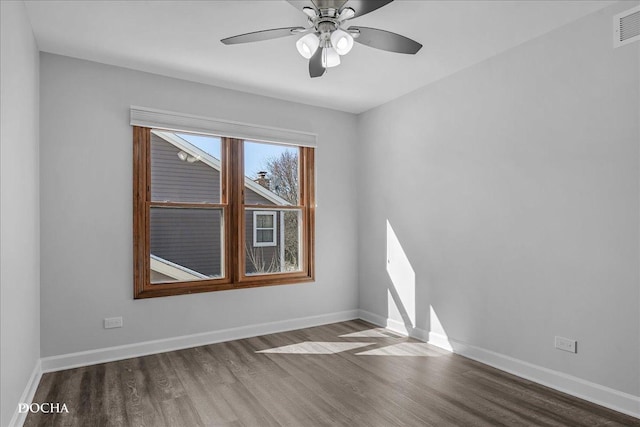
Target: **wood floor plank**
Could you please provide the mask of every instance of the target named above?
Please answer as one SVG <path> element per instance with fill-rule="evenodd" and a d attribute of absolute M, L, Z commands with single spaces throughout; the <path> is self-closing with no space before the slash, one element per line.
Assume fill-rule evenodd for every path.
<path fill-rule="evenodd" d="M 479 363 L 361 321 L 356 320 L 187 349 L 52 373 L 43 374 L 33 402 L 57 402 L 67 404 L 70 413 L 50 414 L 34 413 L 27 416 L 25 427 L 58 426 L 161 427 L 224 426 L 231 427 L 254 426 L 338 426 L 361 427 L 424 426 L 577 426 L 640 426 L 640 420 L 587 402 Z"/>
<path fill-rule="evenodd" d="M 275 360 L 282 361 L 287 359 L 290 364 L 301 364 L 297 367 L 296 375 L 304 375 L 306 371 L 310 376 L 304 383 L 320 384 L 322 388 L 320 395 L 337 395 L 342 402 L 347 402 L 351 404 L 344 412 L 356 414 L 353 418 L 366 420 L 365 425 L 398 425 L 402 423 L 414 425 L 429 425 L 428 421 L 403 408 L 403 419 L 399 421 L 394 411 L 390 409 L 396 405 L 397 395 L 393 389 L 389 395 L 386 384 L 373 376 L 363 376 L 357 370 L 353 370 L 349 362 L 336 356 L 328 355 L 315 356 L 311 355 L 288 355 L 284 356 L 269 354 Z M 325 363 L 328 359 L 333 359 L 330 367 Z M 378 390 L 374 393 L 369 393 L 368 390 Z M 413 402 L 406 402 L 408 406 L 412 406 Z"/>
<path fill-rule="evenodd" d="M 121 373 L 122 379 L 121 390 L 124 395 L 127 416 L 130 421 L 130 425 L 140 427 L 162 427 L 167 425 L 162 420 L 163 418 L 160 409 L 160 402 L 151 400 L 151 394 L 146 385 L 152 380 L 146 377 L 141 367 L 141 360 L 148 356 L 138 358 L 130 359 L 123 361 Z"/>
<path fill-rule="evenodd" d="M 122 378 L 120 374 L 121 363 L 108 363 L 104 365 L 105 367 L 105 382 L 104 387 L 106 404 L 103 406 L 104 414 L 107 419 L 107 427 L 125 427 L 129 425 L 125 405 L 125 400 L 120 388 Z"/>
<path fill-rule="evenodd" d="M 159 401 L 176 399 L 184 395 L 185 393 L 181 383 L 177 377 L 173 368 L 171 367 L 166 354 L 151 355 L 141 359 L 140 367 L 145 375 L 147 387 L 149 388 L 152 399 Z"/>
<path fill-rule="evenodd" d="M 310 379 L 305 372 L 309 368 L 303 362 L 301 369 L 295 369 L 291 364 L 287 364 L 286 360 L 280 360 L 272 355 L 262 353 L 261 357 L 278 366 L 289 373 L 289 377 L 279 381 L 282 385 L 275 396 L 287 396 L 290 401 L 294 401 L 291 405 L 296 405 L 314 421 L 309 425 L 318 425 L 324 420 L 331 425 L 357 425 L 353 415 L 357 414 L 353 411 L 346 411 L 339 399 L 327 393 L 319 387 L 317 382 Z M 252 344 L 253 348 L 258 352 L 271 346 L 261 337 L 257 337 L 249 340 Z M 275 405 L 283 406 L 276 399 Z"/>
<path fill-rule="evenodd" d="M 98 427 L 106 426 L 107 422 L 106 414 L 103 407 L 108 403 L 103 395 L 104 391 L 103 389 L 105 382 L 105 364 L 100 364 L 91 369 L 85 368 L 82 374 L 79 391 L 79 402 L 77 416 L 78 419 L 87 420 L 90 425 Z"/>
<path fill-rule="evenodd" d="M 176 398 L 168 399 L 161 401 L 160 404 L 164 423 L 168 426 L 187 426 L 202 427 L 204 425 L 198 413 L 195 409 L 190 399 L 186 396 L 182 396 Z"/>
<path fill-rule="evenodd" d="M 352 421 L 341 425 L 366 425 L 359 422 L 362 418 L 376 412 L 374 408 L 370 408 L 370 403 L 365 400 L 364 396 L 360 398 L 352 396 L 349 400 L 344 397 L 349 391 L 345 384 L 333 376 L 328 375 L 324 372 L 319 372 L 314 370 L 306 363 L 306 359 L 291 355 L 275 355 L 269 354 L 267 356 L 284 369 L 288 370 L 296 379 L 302 385 L 320 400 L 325 402 L 329 405 L 330 411 L 340 414 L 345 418 Z"/>
<path fill-rule="evenodd" d="M 278 422 L 281 426 L 292 426 L 311 425 L 315 424 L 320 425 L 321 423 L 308 415 L 304 407 L 300 403 L 300 396 L 290 392 L 291 388 L 286 385 L 293 379 L 290 377 L 283 381 L 274 383 L 260 379 L 256 381 L 241 381 L 245 387 Z M 326 423 L 321 424 L 326 426 Z"/>
<path fill-rule="evenodd" d="M 223 396 L 235 413 L 240 423 L 245 426 L 258 427 L 264 427 L 281 426 L 276 420 L 250 392 L 243 384 L 238 382 L 222 386 Z"/>
<path fill-rule="evenodd" d="M 229 384 L 235 382 L 236 380 L 226 364 L 222 363 L 213 356 L 214 346 L 206 346 L 202 347 L 197 347 L 188 353 L 192 360 L 191 366 L 197 366 L 202 375 L 206 375 L 208 382 L 216 384 Z"/>
<path fill-rule="evenodd" d="M 424 367 L 425 361 L 433 362 L 432 358 L 425 359 L 403 358 L 403 363 L 389 363 L 389 355 L 383 356 L 371 356 L 359 357 L 357 352 L 345 351 L 339 355 L 366 370 L 366 379 L 378 378 L 385 384 L 394 384 L 390 402 L 397 397 L 401 399 L 403 408 L 423 420 L 425 424 L 441 425 L 452 423 L 460 423 L 478 425 L 485 423 L 485 425 L 502 425 L 499 417 L 489 417 L 485 408 L 475 410 L 467 405 L 465 411 L 457 411 L 463 417 L 452 418 L 447 414 L 452 411 L 451 405 L 438 405 L 434 400 L 437 396 L 430 396 L 427 403 L 431 405 L 436 404 L 434 409 L 424 405 L 424 387 L 419 390 L 414 390 L 413 397 L 409 392 L 406 381 L 415 375 L 415 369 L 406 369 L 407 365 L 411 368 L 417 363 Z M 381 336 L 382 340 L 378 342 L 378 346 L 383 349 L 387 346 L 397 344 L 399 337 L 395 337 L 391 339 L 387 336 Z M 332 329 L 327 327 L 324 331 L 318 330 L 309 334 L 311 338 L 327 339 L 331 338 L 331 334 L 326 333 Z M 450 386 L 452 381 L 451 377 L 452 369 L 448 369 L 446 385 Z M 432 349 L 427 354 L 440 356 L 446 354 Z M 405 342 L 423 345 L 414 340 L 400 339 Z M 405 351 L 404 355 L 411 354 L 411 351 Z M 370 387 L 380 387 L 375 384 L 371 384 Z M 383 398 L 390 399 L 384 393 Z M 344 332 L 344 327 L 337 332 Z M 419 354 L 426 354 L 422 350 Z M 466 372 L 466 368 L 460 372 Z"/>
<path fill-rule="evenodd" d="M 221 386 L 236 381 L 222 382 L 217 381 L 221 376 L 212 374 L 195 360 L 201 360 L 192 358 L 194 352 L 184 350 L 179 352 L 165 353 L 170 363 L 181 383 L 195 410 L 204 424 L 208 426 L 230 424 L 239 420 L 224 397 Z M 203 349 L 199 348 L 199 353 L 203 353 Z"/>

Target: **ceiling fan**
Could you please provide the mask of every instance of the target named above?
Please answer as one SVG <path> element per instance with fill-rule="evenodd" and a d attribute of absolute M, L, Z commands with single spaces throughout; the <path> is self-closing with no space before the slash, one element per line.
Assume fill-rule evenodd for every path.
<path fill-rule="evenodd" d="M 228 45 L 266 40 L 294 35 L 302 35 L 296 43 L 297 50 L 304 58 L 309 59 L 309 73 L 312 78 L 323 76 L 327 68 L 335 67 L 340 64 L 340 56 L 345 55 L 352 49 L 354 41 L 368 46 L 388 51 L 407 54 L 415 54 L 422 48 L 421 44 L 404 36 L 380 29 L 358 26 L 349 26 L 348 21 L 376 10 L 392 2 L 394 0 L 286 0 L 292 5 L 302 11 L 307 17 L 309 27 L 290 27 L 271 29 L 248 33 L 222 39 L 221 42 Z"/>

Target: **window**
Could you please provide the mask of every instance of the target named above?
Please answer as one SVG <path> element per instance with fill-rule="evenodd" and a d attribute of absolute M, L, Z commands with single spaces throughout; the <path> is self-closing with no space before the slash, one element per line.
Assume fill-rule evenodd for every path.
<path fill-rule="evenodd" d="M 314 280 L 314 152 L 312 148 L 134 126 L 134 298 L 142 298 L 250 287 L 304 282 Z"/>
<path fill-rule="evenodd" d="M 278 233 L 277 224 L 277 213 L 270 211 L 253 211 L 253 247 L 277 246 L 276 237 Z"/>

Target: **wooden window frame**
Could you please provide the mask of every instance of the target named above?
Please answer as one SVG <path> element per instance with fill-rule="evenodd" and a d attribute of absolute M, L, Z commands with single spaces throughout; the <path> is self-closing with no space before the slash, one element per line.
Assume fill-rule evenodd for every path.
<path fill-rule="evenodd" d="M 151 128 L 133 126 L 133 211 L 134 299 L 158 297 L 245 288 L 311 282 L 315 280 L 314 256 L 315 252 L 315 171 L 314 148 L 299 146 L 299 174 L 300 206 L 260 205 L 245 205 L 244 200 L 244 140 L 221 136 L 221 203 L 196 203 L 156 202 L 151 201 Z M 150 284 L 150 212 L 152 207 L 221 209 L 223 213 L 223 223 L 222 268 L 225 277 L 193 281 L 178 281 Z M 293 209 L 300 210 L 302 218 L 301 237 L 301 270 L 293 272 L 246 275 L 245 243 L 245 208 L 268 208 L 274 211 Z"/>

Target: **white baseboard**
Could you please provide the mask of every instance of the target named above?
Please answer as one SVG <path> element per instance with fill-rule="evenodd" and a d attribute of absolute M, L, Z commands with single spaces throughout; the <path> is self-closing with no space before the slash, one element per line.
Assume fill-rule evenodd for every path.
<path fill-rule="evenodd" d="M 41 362 L 38 358 L 31 375 L 27 383 L 18 403 L 31 403 L 33 399 L 42 376 Z M 9 427 L 18 427 L 23 426 L 27 416 L 27 412 L 19 414 L 17 404 L 9 424 Z"/>
<path fill-rule="evenodd" d="M 445 335 L 433 332 L 428 332 L 428 343 L 443 349 L 452 352 L 454 350 L 447 336 Z"/>
<path fill-rule="evenodd" d="M 363 310 L 349 310 L 341 312 L 241 327 L 107 348 L 42 358 L 36 365 L 23 394 L 21 402 L 31 402 L 43 372 L 49 372 L 175 350 L 315 326 L 359 318 L 397 333 L 410 336 L 463 356 L 540 384 L 625 414 L 640 418 L 640 397 L 616 390 L 569 375 L 462 342 L 443 335 L 406 325 L 404 323 Z M 21 426 L 27 414 L 18 414 L 17 409 L 9 426 Z"/>
<path fill-rule="evenodd" d="M 402 322 L 392 319 L 385 318 L 376 314 L 363 310 L 359 310 L 359 315 L 360 319 L 367 321 L 376 325 L 381 326 L 393 332 L 395 332 L 401 335 L 408 336 L 427 342 L 429 334 L 426 330 L 408 325 Z"/>
<path fill-rule="evenodd" d="M 407 328 L 403 323 L 360 309 L 360 318 L 369 322 L 389 329 L 396 332 L 416 338 L 452 352 L 551 388 L 634 417 L 640 418 L 640 397 L 626 393 L 566 374 L 462 342 L 440 334 L 429 332 L 419 328 Z"/>
<path fill-rule="evenodd" d="M 145 342 L 105 348 L 41 358 L 42 372 L 50 372 L 113 361 L 193 347 L 233 340 L 310 327 L 354 319 L 358 319 L 358 309 L 346 311 L 260 324 L 249 325 L 240 327 Z"/>
<path fill-rule="evenodd" d="M 391 320 L 384 317 L 368 311 L 360 309 L 359 312 L 359 318 L 366 321 L 378 326 L 382 326 L 383 327 L 388 328 L 388 321 Z"/>
<path fill-rule="evenodd" d="M 449 342 L 453 348 L 453 352 L 504 371 L 554 389 L 640 419 L 640 397 L 623 392 L 604 386 L 567 374 L 527 362 L 449 338 Z"/>

